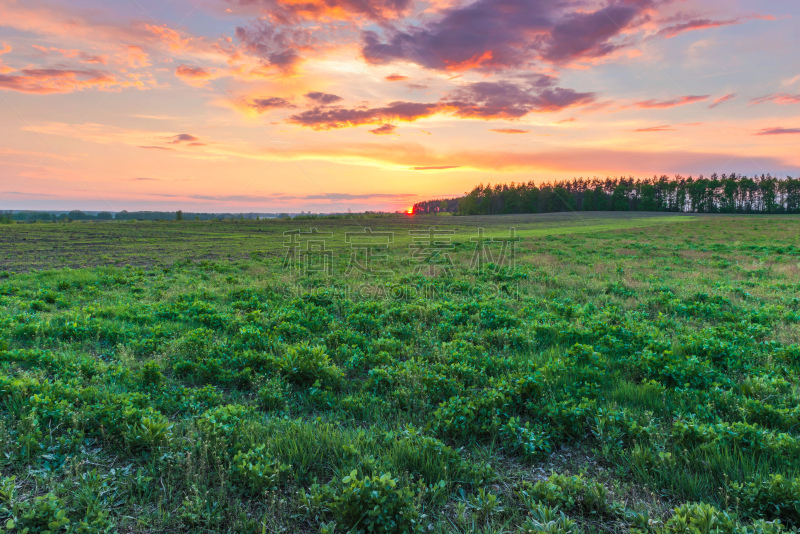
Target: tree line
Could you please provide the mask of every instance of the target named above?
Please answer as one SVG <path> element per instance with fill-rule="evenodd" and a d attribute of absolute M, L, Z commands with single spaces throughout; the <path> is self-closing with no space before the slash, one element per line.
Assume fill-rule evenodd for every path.
<path fill-rule="evenodd" d="M 16 222 L 35 222 L 40 221 L 49 222 L 86 221 L 135 220 L 144 221 L 191 220 L 213 221 L 218 220 L 253 220 L 261 218 L 290 218 L 290 214 L 238 213 L 198 213 L 178 211 L 137 211 L 129 212 L 125 210 L 114 213 L 106 211 L 94 213 L 87 213 L 80 210 L 74 210 L 67 212 L 54 212 L 27 210 L 21 210 L 16 212 L 8 211 L 0 212 L 0 224 Z"/>
<path fill-rule="evenodd" d="M 619 178 L 566 180 L 536 184 L 532 181 L 515 184 L 478 185 L 463 197 L 428 201 L 415 204 L 413 212 L 423 214 L 446 212 L 468 215 L 559 212 L 564 211 L 649 211 L 715 213 L 800 213 L 800 179 L 789 178 L 781 179 L 767 175 L 750 177 L 733 173 L 718 175 L 716 173 L 707 178 L 684 177 L 677 175 L 673 178 L 664 175 L 650 179 Z"/>

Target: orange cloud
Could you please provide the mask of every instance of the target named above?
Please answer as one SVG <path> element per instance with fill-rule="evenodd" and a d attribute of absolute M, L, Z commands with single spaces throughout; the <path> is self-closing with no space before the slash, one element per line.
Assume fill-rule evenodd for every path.
<path fill-rule="evenodd" d="M 412 5 L 411 0 L 230 0 L 233 4 L 242 9 L 253 11 L 267 12 L 274 23 L 283 24 L 294 24 L 306 20 L 318 21 L 322 19 L 330 19 L 340 21 L 350 21 L 358 19 L 365 19 L 375 21 L 386 21 L 397 18 L 409 11 Z"/>
<path fill-rule="evenodd" d="M 160 26 L 145 24 L 145 28 L 167 45 L 170 50 L 175 51 L 181 51 L 185 49 L 192 40 L 192 38 L 183 36 L 182 33 L 165 25 Z"/>
<path fill-rule="evenodd" d="M 109 90 L 115 88 L 143 85 L 142 82 L 117 80 L 112 74 L 103 71 L 93 70 L 51 69 L 23 69 L 19 75 L 0 75 L 0 89 L 10 90 L 27 93 L 43 94 L 54 93 L 69 93 L 77 90 L 90 89 Z"/>
<path fill-rule="evenodd" d="M 494 133 L 511 134 L 525 134 L 530 133 L 530 130 L 526 130 L 509 128 L 503 128 L 501 129 L 490 129 L 489 131 L 496 132 Z"/>
<path fill-rule="evenodd" d="M 445 70 L 457 72 L 460 72 L 478 68 L 484 65 L 491 64 L 493 57 L 493 53 L 490 49 L 482 53 L 477 54 L 465 60 L 459 61 L 444 60 L 445 66 Z"/>
<path fill-rule="evenodd" d="M 668 125 L 664 125 L 660 126 L 656 126 L 639 128 L 632 131 L 639 132 L 654 132 L 671 131 L 675 131 L 675 129 Z"/>
<path fill-rule="evenodd" d="M 128 45 L 123 47 L 118 55 L 121 62 L 132 68 L 142 68 L 151 66 L 149 59 L 149 55 L 145 52 L 141 46 L 135 45 Z"/>
<path fill-rule="evenodd" d="M 387 81 L 393 82 L 396 81 L 403 81 L 409 79 L 409 77 L 407 76 L 402 75 L 398 74 L 391 74 L 383 78 Z"/>
<path fill-rule="evenodd" d="M 0 62 L 0 75 L 15 71 L 14 68 L 7 66 Z M 0 55 L 6 54 L 12 50 L 6 43 L 2 43 L 2 48 L 0 48 Z"/>

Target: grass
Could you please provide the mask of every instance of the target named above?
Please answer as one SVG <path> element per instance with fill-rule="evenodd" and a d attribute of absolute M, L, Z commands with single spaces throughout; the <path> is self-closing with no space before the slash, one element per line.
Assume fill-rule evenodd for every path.
<path fill-rule="evenodd" d="M 0 519 L 10 530 L 34 532 L 601 532 L 777 532 L 800 522 L 800 392 L 796 387 L 800 364 L 800 218 L 792 216 L 720 216 L 623 213 L 584 213 L 477 217 L 408 217 L 355 220 L 29 224 L 9 225 L 2 234 L 0 293 Z M 323 246 L 330 253 L 331 271 L 284 270 L 284 232 L 313 228 L 333 234 Z M 393 240 L 374 265 L 387 274 L 345 273 L 353 256 L 345 232 L 393 231 Z M 501 266 L 501 244 L 490 245 L 491 260 L 480 267 L 474 262 L 475 236 L 503 238 L 512 226 L 520 240 Z M 413 252 L 411 231 L 435 226 L 451 261 Z"/>

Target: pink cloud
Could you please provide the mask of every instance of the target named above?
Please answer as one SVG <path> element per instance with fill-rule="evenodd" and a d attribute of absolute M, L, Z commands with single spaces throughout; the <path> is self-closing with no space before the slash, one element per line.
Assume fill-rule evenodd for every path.
<path fill-rule="evenodd" d="M 120 82 L 110 73 L 97 70 L 83 70 L 42 68 L 40 69 L 23 69 L 19 75 L 0 75 L 0 89 L 10 90 L 27 93 L 41 94 L 56 93 L 67 93 L 88 88 L 105 90 L 117 87 L 136 85 L 136 82 Z"/>
<path fill-rule="evenodd" d="M 668 125 L 663 125 L 659 126 L 639 128 L 632 131 L 639 132 L 652 132 L 673 131 L 676 129 Z"/>
<path fill-rule="evenodd" d="M 750 103 L 751 105 L 755 105 L 770 102 L 777 104 L 784 105 L 795 104 L 800 103 L 800 94 L 775 93 L 770 95 L 765 96 L 752 99 Z"/>
<path fill-rule="evenodd" d="M 691 104 L 697 102 L 707 100 L 711 95 L 692 96 L 682 96 L 667 100 L 652 100 L 642 101 L 634 104 L 635 107 L 647 109 L 657 109 L 668 108 Z"/>
<path fill-rule="evenodd" d="M 76 59 L 84 63 L 102 64 L 105 65 L 108 60 L 108 56 L 102 55 L 93 55 L 77 49 L 66 49 L 54 47 L 47 47 L 36 45 L 31 46 L 39 51 L 46 56 L 57 54 L 70 59 Z"/>
<path fill-rule="evenodd" d="M 709 110 L 716 107 L 724 103 L 734 99 L 736 96 L 736 94 L 728 94 L 714 100 L 709 106 Z"/>
<path fill-rule="evenodd" d="M 754 19 L 771 20 L 775 20 L 775 17 L 764 15 L 753 14 L 751 15 L 743 16 L 725 20 L 715 20 L 704 18 L 696 18 L 662 28 L 658 34 L 667 38 L 671 38 L 688 31 L 707 29 L 731 25 L 737 25 Z"/>

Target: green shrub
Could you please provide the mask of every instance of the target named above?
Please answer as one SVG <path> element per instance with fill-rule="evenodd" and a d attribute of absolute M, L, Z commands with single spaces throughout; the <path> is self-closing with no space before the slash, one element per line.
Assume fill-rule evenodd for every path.
<path fill-rule="evenodd" d="M 577 534 L 579 531 L 577 527 L 577 523 L 566 516 L 563 512 L 559 511 L 559 507 L 550 507 L 540 503 L 535 505 L 529 510 L 530 516 L 526 519 L 521 528 L 521 534 Z"/>
<path fill-rule="evenodd" d="M 162 415 L 153 413 L 151 416 L 142 416 L 139 420 L 128 426 L 123 435 L 126 442 L 135 448 L 147 448 L 159 445 L 163 442 L 169 441 L 173 425 Z"/>
<path fill-rule="evenodd" d="M 479 488 L 477 493 L 468 498 L 469 507 L 474 510 L 480 521 L 487 521 L 490 517 L 503 511 L 502 503 L 496 494 L 489 493 L 483 488 Z"/>
<path fill-rule="evenodd" d="M 532 483 L 526 482 L 521 484 L 517 490 L 517 495 L 528 508 L 532 508 L 540 502 L 552 507 L 559 507 L 568 511 L 572 511 L 609 518 L 619 516 L 623 510 L 621 506 L 611 501 L 608 490 L 598 482 L 588 481 L 581 475 L 569 476 L 553 474 L 547 479 Z"/>
<path fill-rule="evenodd" d="M 390 473 L 384 473 L 379 476 L 367 476 L 359 479 L 356 470 L 341 480 L 341 486 L 334 495 L 331 508 L 338 523 L 349 529 L 359 533 L 366 532 L 378 534 L 386 533 L 399 534 L 419 532 L 423 531 L 422 519 L 415 505 L 415 493 L 409 488 L 398 487 L 398 480 L 391 477 Z"/>
<path fill-rule="evenodd" d="M 62 531 L 71 521 L 66 517 L 68 510 L 65 501 L 57 497 L 52 493 L 22 499 L 16 494 L 15 477 L 3 477 L 0 481 L 0 519 L 6 530 L 23 534 L 55 534 Z"/>
<path fill-rule="evenodd" d="M 778 519 L 796 526 L 800 525 L 800 478 L 786 478 L 777 473 L 765 479 L 758 478 L 746 483 L 735 483 L 731 485 L 730 491 L 738 503 L 741 510 L 751 517 L 770 519 Z"/>
<path fill-rule="evenodd" d="M 334 364 L 330 360 L 323 347 L 313 347 L 307 344 L 301 344 L 288 349 L 280 362 L 281 368 L 281 373 L 285 380 L 296 385 L 308 387 L 318 381 L 325 386 L 333 386 L 338 385 L 343 375 L 342 371 Z"/>
<path fill-rule="evenodd" d="M 234 477 L 243 482 L 254 494 L 277 490 L 280 484 L 285 482 L 291 472 L 291 465 L 284 464 L 270 456 L 265 450 L 265 445 L 246 451 L 240 451 L 233 457 L 232 470 Z"/>
<path fill-rule="evenodd" d="M 683 534 L 734 534 L 736 530 L 736 524 L 734 520 L 728 513 L 719 510 L 707 503 L 687 503 L 675 509 L 673 514 L 665 524 L 665 530 L 670 533 Z"/>
<path fill-rule="evenodd" d="M 158 363 L 154 361 L 148 361 L 142 368 L 142 383 L 147 387 L 156 387 L 162 384 L 164 380 L 164 376 Z"/>
<path fill-rule="evenodd" d="M 285 409 L 289 398 L 289 386 L 281 377 L 274 377 L 267 380 L 258 392 L 259 405 L 265 410 L 280 410 Z"/>

